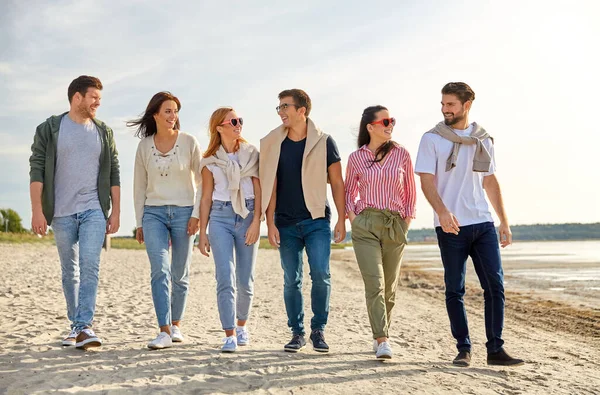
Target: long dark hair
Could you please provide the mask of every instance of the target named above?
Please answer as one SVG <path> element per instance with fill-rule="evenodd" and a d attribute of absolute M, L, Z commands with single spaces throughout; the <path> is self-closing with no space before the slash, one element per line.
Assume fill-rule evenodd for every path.
<path fill-rule="evenodd" d="M 181 108 L 181 104 L 178 98 L 167 91 L 163 91 L 155 94 L 151 99 L 144 113 L 140 115 L 140 118 L 133 120 L 127 121 L 126 126 L 129 127 L 137 127 L 137 130 L 135 134 L 136 137 L 143 138 L 157 134 L 157 129 L 156 122 L 153 116 L 159 112 L 163 102 L 170 100 L 174 101 L 177 105 L 179 111 Z M 180 123 L 178 117 L 173 129 L 180 130 Z"/>
<path fill-rule="evenodd" d="M 363 112 L 360 123 L 357 144 L 359 148 L 370 143 L 371 138 L 366 126 L 375 120 L 377 111 L 388 110 L 387 108 L 381 105 L 374 105 L 366 108 Z M 394 146 L 394 142 L 390 140 L 380 146 L 375 153 L 375 158 L 372 162 L 371 165 L 378 162 L 381 162 Z"/>

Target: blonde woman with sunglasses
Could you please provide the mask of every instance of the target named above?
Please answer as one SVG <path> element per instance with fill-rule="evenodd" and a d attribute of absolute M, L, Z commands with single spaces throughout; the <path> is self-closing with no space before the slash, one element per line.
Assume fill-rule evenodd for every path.
<path fill-rule="evenodd" d="M 346 203 L 346 210 L 352 226 L 352 241 L 357 261 L 364 281 L 367 306 L 374 342 L 374 350 L 378 359 L 392 359 L 392 352 L 388 339 L 391 320 L 391 313 L 395 303 L 395 296 L 404 248 L 407 242 L 407 234 L 410 223 L 415 214 L 416 193 L 412 162 L 407 150 L 392 140 L 392 133 L 396 122 L 384 106 L 371 106 L 364 110 L 360 124 L 358 140 L 358 149 L 349 156 L 345 183 Z"/>
<path fill-rule="evenodd" d="M 200 206 L 200 237 L 198 247 L 203 255 L 208 256 L 212 250 L 216 271 L 218 311 L 225 336 L 222 348 L 222 352 L 235 352 L 238 346 L 249 345 L 250 339 L 246 325 L 250 312 L 253 296 L 254 269 L 258 248 L 258 241 L 260 229 L 260 215 L 253 215 L 261 212 L 260 201 L 261 191 L 258 177 L 259 155 L 258 150 L 241 137 L 243 119 L 238 116 L 232 107 L 218 108 L 211 116 L 209 124 L 210 142 L 200 166 L 202 178 L 202 196 Z"/>

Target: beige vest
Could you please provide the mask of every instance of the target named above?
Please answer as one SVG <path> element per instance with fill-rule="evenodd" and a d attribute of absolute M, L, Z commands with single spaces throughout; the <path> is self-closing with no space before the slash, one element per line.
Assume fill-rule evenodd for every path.
<path fill-rule="evenodd" d="M 327 140 L 328 136 L 315 126 L 312 120 L 307 117 L 307 136 L 301 171 L 303 193 L 306 205 L 313 219 L 324 217 L 327 197 L 327 185 L 328 181 L 327 166 Z M 260 156 L 259 175 L 262 192 L 262 212 L 261 219 L 263 219 L 272 195 L 275 181 L 281 148 L 281 144 L 287 136 L 288 132 L 285 126 L 281 125 L 272 131 L 260 141 Z"/>

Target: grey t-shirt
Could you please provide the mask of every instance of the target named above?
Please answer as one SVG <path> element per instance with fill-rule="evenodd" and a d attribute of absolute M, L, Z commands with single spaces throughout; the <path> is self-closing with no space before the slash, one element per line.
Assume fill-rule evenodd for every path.
<path fill-rule="evenodd" d="M 54 186 L 55 190 L 55 204 L 54 217 L 61 217 L 79 213 L 91 209 L 101 209 L 97 190 L 100 161 L 101 147 L 100 135 L 95 124 L 91 121 L 85 124 L 79 124 L 70 119 L 67 113 L 61 120 L 57 145 L 57 155 Z"/>

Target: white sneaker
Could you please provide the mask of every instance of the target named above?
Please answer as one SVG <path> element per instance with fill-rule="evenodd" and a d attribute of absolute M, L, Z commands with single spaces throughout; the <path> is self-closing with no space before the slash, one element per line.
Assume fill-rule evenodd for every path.
<path fill-rule="evenodd" d="M 175 325 L 172 325 L 170 329 L 171 333 L 171 338 L 173 342 L 183 342 L 184 338 L 179 327 Z"/>
<path fill-rule="evenodd" d="M 381 359 L 391 359 L 392 357 L 392 350 L 390 345 L 389 342 L 385 341 L 381 343 L 379 343 L 378 348 L 376 354 L 376 358 Z"/>
<path fill-rule="evenodd" d="M 226 353 L 232 353 L 236 351 L 237 347 L 237 337 L 235 336 L 228 336 L 230 337 L 226 337 L 223 339 L 224 343 L 221 350 Z"/>
<path fill-rule="evenodd" d="M 160 332 L 156 339 L 155 339 L 148 344 L 148 348 L 153 349 L 161 349 L 168 348 L 172 347 L 172 343 L 171 336 L 165 332 Z"/>
<path fill-rule="evenodd" d="M 237 327 L 236 329 L 237 341 L 237 345 L 242 346 L 244 346 L 249 345 L 250 341 L 249 333 L 246 327 Z"/>
<path fill-rule="evenodd" d="M 70 332 L 62 341 L 62 345 L 65 346 L 75 346 L 76 343 L 76 339 L 80 331 L 79 329 L 73 328 L 72 328 Z"/>

